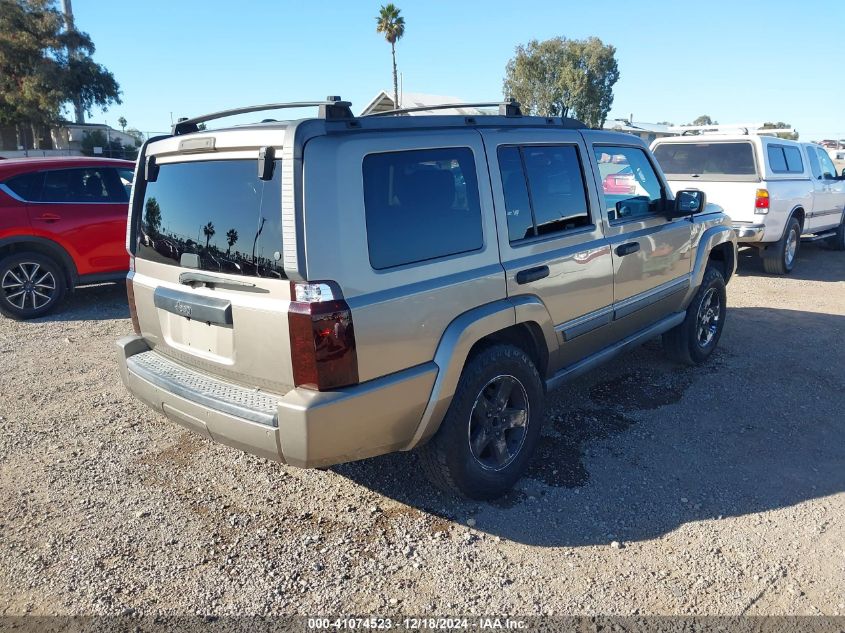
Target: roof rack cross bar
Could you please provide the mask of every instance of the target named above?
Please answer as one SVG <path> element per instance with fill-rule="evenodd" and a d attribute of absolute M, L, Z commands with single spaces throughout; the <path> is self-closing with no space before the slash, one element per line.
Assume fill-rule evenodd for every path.
<path fill-rule="evenodd" d="M 331 96 L 323 101 L 285 102 L 259 105 L 230 109 L 185 119 L 180 119 L 172 128 L 171 133 L 175 136 L 198 131 L 200 123 L 242 114 L 271 110 L 307 107 L 319 107 L 319 117 L 332 120 L 354 118 L 351 111 L 351 102 L 342 101 L 339 96 Z"/>
<path fill-rule="evenodd" d="M 426 111 L 449 109 L 492 107 L 499 107 L 499 113 L 508 116 L 521 116 L 520 106 L 513 98 L 505 101 L 462 103 L 440 104 L 395 109 L 381 112 L 370 113 L 362 116 L 367 117 L 375 117 Z"/>
<path fill-rule="evenodd" d="M 510 117 L 518 117 L 522 116 L 521 106 L 515 98 L 509 98 L 499 104 L 499 115 Z"/>

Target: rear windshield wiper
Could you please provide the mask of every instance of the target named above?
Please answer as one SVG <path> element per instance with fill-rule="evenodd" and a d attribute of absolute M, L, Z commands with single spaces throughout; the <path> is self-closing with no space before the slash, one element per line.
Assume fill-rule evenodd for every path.
<path fill-rule="evenodd" d="M 256 288 L 255 284 L 248 282 L 218 277 L 202 273 L 188 272 L 184 272 L 179 274 L 179 283 L 186 285 L 204 285 L 210 287 L 218 286 L 236 288 Z"/>

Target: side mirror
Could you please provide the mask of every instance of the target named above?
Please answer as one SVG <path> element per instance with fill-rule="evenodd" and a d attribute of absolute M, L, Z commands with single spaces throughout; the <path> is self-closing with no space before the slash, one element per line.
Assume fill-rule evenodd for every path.
<path fill-rule="evenodd" d="M 701 212 L 706 207 L 706 196 L 704 192 L 699 190 L 680 190 L 675 196 L 673 209 L 670 212 L 671 217 L 683 217 Z"/>

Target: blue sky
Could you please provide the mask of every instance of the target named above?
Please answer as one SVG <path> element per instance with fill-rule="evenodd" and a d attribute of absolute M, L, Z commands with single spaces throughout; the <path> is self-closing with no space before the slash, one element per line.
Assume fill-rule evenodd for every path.
<path fill-rule="evenodd" d="M 557 36 L 581 38 L 593 35 L 616 47 L 620 74 L 610 118 L 634 116 L 636 121 L 685 123 L 704 113 L 724 123 L 774 120 L 790 122 L 804 139 L 845 138 L 845 2 L 839 0 L 699 3 L 641 0 L 637 2 L 489 1 L 395 0 L 406 20 L 406 36 L 397 44 L 397 58 L 406 91 L 458 96 L 466 101 L 499 99 L 505 66 L 517 44 Z M 276 0 L 148 0 L 139 4 L 85 0 L 73 0 L 77 27 L 91 35 L 97 47 L 95 59 L 109 68 L 122 86 L 124 103 L 93 115 L 92 121 L 115 124 L 120 115 L 142 131 L 167 131 L 172 117 L 196 115 L 220 109 L 258 103 L 320 99 L 330 94 L 341 94 L 358 112 L 380 89 L 391 89 L 390 48 L 374 28 L 379 1 L 319 2 Z"/>

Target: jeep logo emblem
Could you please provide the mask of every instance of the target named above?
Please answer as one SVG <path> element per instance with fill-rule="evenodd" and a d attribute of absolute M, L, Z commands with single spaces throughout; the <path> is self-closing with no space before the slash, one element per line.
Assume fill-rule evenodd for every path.
<path fill-rule="evenodd" d="M 174 307 L 177 313 L 181 314 L 183 316 L 190 318 L 192 313 L 192 305 L 188 304 L 181 301 L 176 301 Z"/>

